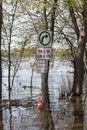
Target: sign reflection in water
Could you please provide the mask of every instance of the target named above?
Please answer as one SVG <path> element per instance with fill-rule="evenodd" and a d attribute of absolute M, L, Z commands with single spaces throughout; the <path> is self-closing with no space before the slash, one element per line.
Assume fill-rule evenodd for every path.
<path fill-rule="evenodd" d="M 39 110 L 38 111 L 38 124 L 40 125 L 41 129 L 42 130 L 54 130 L 54 124 L 51 113 L 50 106 L 50 102 L 49 98 L 48 89 L 44 89 L 45 91 L 45 93 L 43 93 L 44 107 L 43 109 Z"/>

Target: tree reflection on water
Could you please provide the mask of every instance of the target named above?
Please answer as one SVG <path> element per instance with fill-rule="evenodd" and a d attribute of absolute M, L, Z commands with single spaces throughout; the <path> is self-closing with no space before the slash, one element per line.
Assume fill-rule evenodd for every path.
<path fill-rule="evenodd" d="M 84 125 L 84 109 L 85 111 L 84 106 L 85 105 L 82 100 L 82 97 L 73 97 L 72 99 L 72 103 L 74 111 L 73 112 L 74 116 L 74 120 L 72 124 L 72 128 L 71 130 L 73 130 L 73 129 L 76 130 L 85 130 Z"/>
<path fill-rule="evenodd" d="M 46 95 L 43 95 L 44 102 L 44 106 L 43 110 L 38 110 L 38 118 L 39 124 L 41 127 L 40 126 L 41 130 L 43 129 L 44 130 L 54 130 L 54 124 L 53 119 L 51 113 L 50 107 L 50 103 L 48 91 L 44 94 Z"/>
<path fill-rule="evenodd" d="M 30 102 L 29 98 L 17 100 L 12 100 L 15 102 L 10 104 L 8 104 L 8 100 L 3 103 L 3 107 L 1 107 L 0 112 L 0 130 L 87 130 L 87 104 L 86 97 L 84 101 L 82 97 L 74 97 L 70 100 L 66 98 L 65 100 L 64 98 L 62 99 L 56 98 L 55 94 L 53 94 L 54 98 L 52 100 L 50 93 L 49 95 L 48 87 L 48 86 L 42 89 L 43 94 L 44 108 L 44 109 L 40 111 L 40 110 L 37 109 L 37 102 L 33 102 L 33 99 L 31 105 Z"/>
<path fill-rule="evenodd" d="M 0 130 L 3 130 L 3 116 L 2 109 L 0 109 Z"/>
<path fill-rule="evenodd" d="M 61 100 L 57 103 L 59 104 L 57 106 L 54 101 L 53 106 L 49 101 L 49 94 L 46 93 L 43 99 L 47 101 L 44 104 L 44 109 L 40 111 L 40 110 L 37 109 L 37 104 L 30 105 L 28 104 L 25 106 L 16 106 L 4 107 L 1 109 L 0 110 L 0 130 L 86 130 L 87 128 L 87 109 L 86 100 L 84 103 L 81 97 L 77 97 L 73 98 L 72 99 L 71 101 Z"/>

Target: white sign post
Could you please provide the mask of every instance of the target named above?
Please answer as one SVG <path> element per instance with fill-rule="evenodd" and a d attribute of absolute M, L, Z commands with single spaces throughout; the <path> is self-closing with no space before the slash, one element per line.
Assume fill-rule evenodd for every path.
<path fill-rule="evenodd" d="M 43 30 L 39 32 L 38 39 L 38 45 L 36 51 L 37 66 L 37 68 L 38 72 L 42 73 L 46 73 L 47 72 L 48 64 L 48 59 L 49 61 L 52 57 L 52 50 L 51 48 L 52 44 L 51 46 L 52 41 L 51 32 L 47 30 Z"/>

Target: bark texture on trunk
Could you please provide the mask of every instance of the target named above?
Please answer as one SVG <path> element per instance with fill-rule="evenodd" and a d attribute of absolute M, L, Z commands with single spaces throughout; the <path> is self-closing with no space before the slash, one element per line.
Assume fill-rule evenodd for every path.
<path fill-rule="evenodd" d="M 74 58 L 74 80 L 73 84 L 72 93 L 75 95 L 81 95 L 82 93 L 83 80 L 84 76 L 84 65 L 83 61 L 84 53 L 86 45 L 87 39 L 87 0 L 84 0 L 83 3 L 82 19 L 82 27 L 80 31 L 78 24 L 77 23 L 77 19 L 74 12 L 74 7 L 73 9 L 72 2 L 69 6 L 69 8 L 72 24 L 73 24 L 73 28 L 77 37 L 77 47 Z"/>
<path fill-rule="evenodd" d="M 82 29 L 81 29 L 79 38 L 78 42 L 78 46 L 76 52 L 76 54 L 74 60 L 74 77 L 73 90 L 72 90 L 74 95 L 78 95 L 78 96 L 82 94 L 83 79 L 84 77 L 84 65 L 83 60 L 84 54 L 86 43 L 87 40 L 86 35 L 84 28 Z"/>
<path fill-rule="evenodd" d="M 2 26 L 2 1 L 0 1 L 0 100 L 2 97 L 2 57 L 1 46 L 1 42 L 2 36 L 1 38 Z"/>

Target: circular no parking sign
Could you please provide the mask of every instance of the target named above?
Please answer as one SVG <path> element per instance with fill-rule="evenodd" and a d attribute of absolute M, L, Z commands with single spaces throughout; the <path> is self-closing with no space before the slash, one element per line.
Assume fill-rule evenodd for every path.
<path fill-rule="evenodd" d="M 41 45 L 46 46 L 51 46 L 51 34 L 48 30 L 44 30 L 40 32 L 38 38 Z"/>

